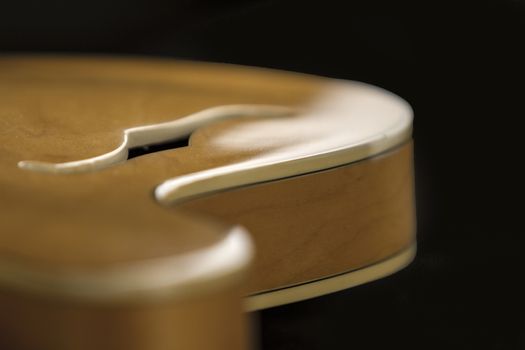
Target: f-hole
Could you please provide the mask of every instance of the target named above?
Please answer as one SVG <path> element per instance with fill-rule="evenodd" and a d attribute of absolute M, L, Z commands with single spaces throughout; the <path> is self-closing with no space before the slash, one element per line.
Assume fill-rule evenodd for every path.
<path fill-rule="evenodd" d="M 114 150 L 94 157 L 60 163 L 56 163 L 28 160 L 18 161 L 18 168 L 34 171 L 53 173 L 78 173 L 98 170 L 122 163 L 123 161 L 155 152 L 188 146 L 191 133 L 211 123 L 237 118 L 254 117 L 274 117 L 289 116 L 297 113 L 294 108 L 280 106 L 262 105 L 226 105 L 209 108 L 168 122 L 127 128 L 123 132 L 123 142 Z M 133 147 L 129 145 L 141 145 Z"/>
<path fill-rule="evenodd" d="M 171 149 L 175 149 L 189 146 L 189 141 L 191 134 L 186 137 L 168 141 L 160 143 L 151 144 L 130 148 L 128 151 L 128 155 L 127 159 L 130 160 L 130 159 L 153 153 Z"/>

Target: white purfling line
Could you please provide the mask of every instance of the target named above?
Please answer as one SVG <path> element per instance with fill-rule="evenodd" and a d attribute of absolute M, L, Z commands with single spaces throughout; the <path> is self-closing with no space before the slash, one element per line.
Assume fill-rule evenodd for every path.
<path fill-rule="evenodd" d="M 244 300 L 245 311 L 250 312 L 313 298 L 343 290 L 374 281 L 392 274 L 402 269 L 411 263 L 415 259 L 418 244 L 414 241 L 411 245 L 400 252 L 382 261 L 373 264 L 340 274 L 285 287 L 256 294 L 246 296 Z"/>
<path fill-rule="evenodd" d="M 123 162 L 127 160 L 129 149 L 186 137 L 199 128 L 215 122 L 241 117 L 275 117 L 292 115 L 297 109 L 282 106 L 262 105 L 225 105 L 206 109 L 179 119 L 168 122 L 125 129 L 123 141 L 119 147 L 105 154 L 81 160 L 61 163 L 54 163 L 26 160 L 18 162 L 18 168 L 34 171 L 61 174 L 78 173 L 103 169 Z"/>
<path fill-rule="evenodd" d="M 327 169 L 358 161 L 389 150 L 407 141 L 411 134 L 411 128 L 404 125 L 386 135 L 381 135 L 373 137 L 359 145 L 351 144 L 337 148 L 320 151 L 309 155 L 298 154 L 290 156 L 286 154 L 284 158 L 274 157 L 255 159 L 201 171 L 168 179 L 155 188 L 154 195 L 158 202 L 168 205 L 187 200 L 197 196 L 225 189 L 289 177 Z"/>

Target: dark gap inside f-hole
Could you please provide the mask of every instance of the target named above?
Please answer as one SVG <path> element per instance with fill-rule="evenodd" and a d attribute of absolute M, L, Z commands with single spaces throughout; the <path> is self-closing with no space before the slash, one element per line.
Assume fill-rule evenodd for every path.
<path fill-rule="evenodd" d="M 191 135 L 188 135 L 187 137 L 179 139 L 158 143 L 141 146 L 136 147 L 128 149 L 128 160 L 134 158 L 148 154 L 176 148 L 187 147 L 189 144 L 189 139 Z"/>

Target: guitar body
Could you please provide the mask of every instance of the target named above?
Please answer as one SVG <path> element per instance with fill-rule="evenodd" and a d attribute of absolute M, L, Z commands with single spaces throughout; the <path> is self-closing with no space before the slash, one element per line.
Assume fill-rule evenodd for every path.
<path fill-rule="evenodd" d="M 12 349 L 195 349 L 245 349 L 248 343 L 244 312 L 311 298 L 381 278 L 406 266 L 415 254 L 415 236 L 411 139 L 412 111 L 405 101 L 383 90 L 364 84 L 262 69 L 188 62 L 99 58 L 7 57 L 0 59 L 0 315 L 0 347 Z"/>

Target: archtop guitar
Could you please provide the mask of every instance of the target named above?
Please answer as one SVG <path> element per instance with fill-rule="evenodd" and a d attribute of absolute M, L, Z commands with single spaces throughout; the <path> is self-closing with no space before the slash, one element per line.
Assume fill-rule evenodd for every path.
<path fill-rule="evenodd" d="M 111 349 L 142 350 L 231 350 L 247 348 L 245 312 L 315 297 L 381 278 L 406 266 L 415 254 L 415 231 L 411 133 L 413 112 L 404 100 L 380 88 L 360 83 L 264 69 L 216 64 L 144 59 L 37 57 L 0 57 L 0 349 L 98 350 Z"/>

